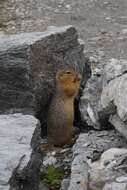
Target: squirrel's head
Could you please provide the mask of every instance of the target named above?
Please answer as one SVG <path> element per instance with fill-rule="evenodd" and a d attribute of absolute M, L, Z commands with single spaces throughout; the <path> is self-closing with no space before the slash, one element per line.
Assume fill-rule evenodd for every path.
<path fill-rule="evenodd" d="M 75 95 L 78 91 L 80 85 L 81 79 L 82 78 L 81 75 L 72 69 L 69 69 L 65 70 L 59 70 L 56 75 L 56 80 L 57 88 L 67 96 L 75 96 Z"/>

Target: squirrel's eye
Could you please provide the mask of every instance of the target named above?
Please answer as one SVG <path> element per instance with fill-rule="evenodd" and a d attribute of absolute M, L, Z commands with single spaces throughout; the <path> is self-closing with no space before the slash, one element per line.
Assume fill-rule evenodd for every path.
<path fill-rule="evenodd" d="M 66 72 L 67 74 L 71 74 L 71 72 L 69 71 Z"/>

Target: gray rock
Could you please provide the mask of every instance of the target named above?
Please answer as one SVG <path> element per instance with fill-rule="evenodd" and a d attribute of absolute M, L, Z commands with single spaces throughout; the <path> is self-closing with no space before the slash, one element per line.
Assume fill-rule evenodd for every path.
<path fill-rule="evenodd" d="M 32 145 L 32 148 L 30 156 L 25 165 L 22 165 L 22 161 L 24 157 L 25 156 L 21 156 L 20 160 L 19 160 L 18 164 L 13 171 L 10 180 L 9 178 L 10 189 L 8 190 L 29 190 L 34 189 L 32 190 L 37 190 L 39 189 L 40 179 L 40 170 L 42 162 L 43 156 L 43 155 L 39 150 L 39 142 L 42 142 L 38 140 L 42 138 L 39 137 L 41 137 L 41 133 L 39 133 L 38 129 L 40 125 L 39 124 L 37 121 L 35 132 L 34 130 L 32 141 L 31 144 L 35 143 L 33 147 Z M 38 132 L 38 137 L 37 139 L 36 132 Z"/>
<path fill-rule="evenodd" d="M 3 190 L 9 189 L 8 185 L 7 184 L 8 181 L 11 176 L 13 170 L 19 165 L 19 169 L 20 171 L 28 164 L 31 154 L 32 151 L 30 145 L 31 138 L 34 130 L 36 126 L 37 121 L 34 117 L 30 115 L 15 114 L 11 114 L 9 115 L 0 115 L 0 164 L 0 189 Z M 20 161 L 20 166 L 19 163 L 19 159 Z"/>
<path fill-rule="evenodd" d="M 79 137 L 76 142 L 74 146 L 73 147 L 73 154 L 74 158 L 76 155 L 81 155 L 85 153 L 87 159 L 94 161 L 100 158 L 100 157 L 102 153 L 110 148 L 117 147 L 121 148 L 124 147 L 126 148 L 127 146 L 126 141 L 119 133 L 114 130 L 105 131 L 107 130 L 103 131 L 91 131 L 87 133 L 83 133 L 79 135 Z"/>
<path fill-rule="evenodd" d="M 115 128 L 117 130 L 122 134 L 125 139 L 127 139 L 127 124 L 126 124 L 121 120 L 117 114 L 116 114 L 112 116 L 111 115 L 109 120 L 110 122 Z"/>
<path fill-rule="evenodd" d="M 84 79 L 84 81 L 86 80 L 88 75 L 86 66 L 87 68 L 86 60 L 83 53 L 83 45 L 80 45 L 78 41 L 78 37 L 77 32 L 74 27 L 66 27 L 63 32 L 60 32 L 57 34 L 50 35 L 46 37 L 41 41 L 37 41 L 36 43 L 31 46 L 29 53 L 29 58 L 31 69 L 32 81 L 34 92 L 34 108 L 36 116 L 40 121 L 43 128 L 44 136 L 46 132 L 44 128 L 46 128 L 47 112 L 50 102 L 55 90 L 55 79 L 56 73 L 59 69 L 72 68 L 83 75 Z"/>
<path fill-rule="evenodd" d="M 118 180 L 118 177 L 122 175 L 126 175 L 127 161 L 126 163 L 127 155 L 127 149 L 116 148 L 113 148 L 109 149 L 102 154 L 100 159 L 99 160 L 94 162 L 90 164 L 90 179 L 89 183 L 91 190 L 101 190 L 104 186 L 107 182 L 108 183 L 112 182 L 116 180 L 116 177 Z"/>
<path fill-rule="evenodd" d="M 75 157 L 72 163 L 71 170 L 71 175 L 70 184 L 68 190 L 87 190 L 88 188 L 88 165 L 85 158 L 83 157 L 86 155 L 82 156 L 84 155 L 79 155 Z"/>
<path fill-rule="evenodd" d="M 101 125 L 99 121 L 99 114 L 98 114 L 101 109 L 100 100 L 101 93 L 102 91 L 103 83 L 102 70 L 102 66 L 97 65 L 99 67 L 94 70 L 92 68 L 92 74 L 90 78 L 87 82 L 83 91 L 80 101 L 80 105 L 81 119 L 85 122 L 86 122 L 88 126 L 93 126 L 95 128 L 100 129 L 101 127 Z"/>
<path fill-rule="evenodd" d="M 46 106 L 51 94 L 53 93 L 52 90 L 54 87 L 54 75 L 57 69 L 64 67 L 64 68 L 69 66 L 74 68 L 82 73 L 85 62 L 83 51 L 83 46 L 78 43 L 77 35 L 77 31 L 71 26 L 66 27 L 51 27 L 45 32 L 41 32 L 25 33 L 14 35 L 4 35 L 0 36 L 0 92 L 0 112 L 4 112 L 27 111 L 33 111 L 33 105 L 32 101 L 33 97 L 33 85 L 36 94 L 35 98 L 38 104 L 36 113 L 39 113 L 39 117 L 40 115 L 40 106 L 43 110 L 41 103 L 42 103 L 42 98 Z M 39 93 L 42 93 L 41 98 Z M 32 80 L 34 84 L 32 85 Z"/>
<path fill-rule="evenodd" d="M 67 190 L 69 186 L 70 179 L 68 178 L 66 178 L 62 180 L 61 185 L 61 189 L 59 190 Z"/>
<path fill-rule="evenodd" d="M 109 184 L 106 184 L 103 189 L 104 190 L 127 190 L 127 183 L 119 183 L 113 182 Z"/>
<path fill-rule="evenodd" d="M 116 112 L 121 120 L 126 123 L 127 119 L 127 96 L 126 98 L 127 90 L 127 74 L 123 74 L 122 76 L 118 77 L 113 80 L 109 82 L 105 88 L 103 88 L 101 99 L 101 103 L 103 107 L 103 108 L 107 107 L 112 103 L 116 108 Z"/>
<path fill-rule="evenodd" d="M 127 90 L 127 73 L 126 75 L 127 69 L 127 61 L 123 60 L 116 60 L 112 59 L 109 65 L 110 66 L 106 65 L 104 71 L 105 80 L 105 84 L 102 91 L 101 100 L 102 109 L 107 110 L 107 114 L 109 114 L 109 120 L 112 125 L 126 138 L 127 130 L 126 131 L 127 125 L 126 127 L 127 119 L 127 96 L 126 98 Z M 112 76 L 111 78 L 111 74 L 112 72 Z"/>
<path fill-rule="evenodd" d="M 118 177 L 116 180 L 116 182 L 121 182 L 119 183 L 123 182 L 127 182 L 127 175 L 125 175 Z"/>
<path fill-rule="evenodd" d="M 116 173 L 114 172 L 113 174 L 113 169 L 111 172 L 103 169 L 101 174 L 99 175 L 97 172 L 95 167 L 92 171 L 92 167 L 100 158 L 102 153 L 107 150 L 111 148 L 118 147 L 127 147 L 126 140 L 122 138 L 123 137 L 114 130 L 111 130 L 107 131 L 91 131 L 87 133 L 81 134 L 80 134 L 78 139 L 73 147 L 73 156 L 74 160 L 72 161 L 71 172 L 71 176 L 69 190 L 72 189 L 77 189 L 81 190 L 83 189 L 87 189 L 89 184 L 91 188 L 91 190 L 102 190 L 103 186 L 107 182 L 107 178 L 110 179 L 114 179 L 114 175 L 117 179 L 117 177 L 123 175 L 121 174 L 125 174 L 124 169 L 122 171 L 118 168 L 117 172 Z M 121 158 L 118 161 L 118 165 L 123 162 L 121 161 L 127 158 L 126 157 L 126 156 L 122 157 L 120 153 Z M 127 163 L 123 163 L 123 165 L 121 164 L 124 168 L 124 164 L 126 168 L 126 164 Z M 106 162 L 103 158 L 103 164 L 107 163 Z M 126 150 L 122 152 L 126 153 L 127 149 L 123 149 Z M 92 176 L 95 176 L 96 180 L 92 179 L 95 178 Z M 98 178 L 97 173 L 99 176 Z M 90 176 L 90 178 L 87 177 Z M 98 167 L 99 168 L 100 164 Z M 100 175 L 103 174 L 102 176 Z"/>
<path fill-rule="evenodd" d="M 99 64 L 94 68 L 92 68 L 92 74 L 90 78 L 87 82 L 82 94 L 80 101 L 80 108 L 82 119 L 88 126 L 92 126 L 97 129 L 101 129 L 106 128 L 109 126 L 109 119 L 111 115 L 117 114 L 121 120 L 125 125 L 127 118 L 126 110 L 127 106 L 127 100 L 126 96 L 127 90 L 127 73 L 126 75 L 127 69 L 127 61 L 121 59 L 119 60 L 111 58 L 107 63 L 103 64 Z M 94 67 L 92 66 L 92 62 L 91 61 L 91 66 Z"/>
<path fill-rule="evenodd" d="M 112 80 L 118 77 L 127 72 L 127 61 L 122 59 L 115 59 L 113 58 L 109 60 L 105 65 L 103 73 L 104 77 L 104 84 L 106 84 Z"/>
<path fill-rule="evenodd" d="M 46 166 L 51 165 L 55 165 L 57 161 L 57 159 L 53 156 L 48 156 L 44 157 L 43 161 L 43 165 Z"/>

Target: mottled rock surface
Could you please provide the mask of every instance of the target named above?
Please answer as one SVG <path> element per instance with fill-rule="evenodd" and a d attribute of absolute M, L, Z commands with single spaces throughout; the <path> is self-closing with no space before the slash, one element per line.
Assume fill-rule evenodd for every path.
<path fill-rule="evenodd" d="M 111 127 L 110 124 L 114 125 L 117 129 L 119 125 L 123 125 L 124 128 L 126 128 L 127 109 L 126 110 L 127 104 L 127 100 L 126 96 L 127 92 L 127 87 L 126 83 L 127 79 L 127 61 L 122 59 L 117 60 L 117 59 L 112 58 L 107 62 L 103 64 L 98 64 L 93 68 L 94 59 L 91 63 L 92 73 L 92 74 L 90 78 L 88 80 L 83 91 L 80 102 L 80 108 L 82 119 L 88 126 L 91 126 L 97 129 L 101 129 Z M 113 116 L 118 117 L 115 121 L 113 118 Z M 122 130 L 123 129 L 119 130 L 121 132 Z"/>
<path fill-rule="evenodd" d="M 60 32 L 57 28 L 58 32 L 57 34 L 53 34 L 44 38 L 42 41 L 40 40 L 34 44 L 30 46 L 29 57 L 31 69 L 32 82 L 34 91 L 34 108 L 36 116 L 41 122 L 43 129 L 44 134 L 41 135 L 45 135 L 46 126 L 47 112 L 49 107 L 50 101 L 55 91 L 55 81 L 56 71 L 64 69 L 71 68 L 78 72 L 79 73 L 84 76 L 84 81 L 88 78 L 89 74 L 88 72 L 87 74 L 87 63 L 83 53 L 83 45 L 81 45 L 78 41 L 78 37 L 77 32 L 74 27 L 63 28 L 63 31 Z"/>
<path fill-rule="evenodd" d="M 109 64 L 105 65 L 104 70 L 104 84 L 101 96 L 101 101 L 102 109 L 103 109 L 107 110 L 107 114 L 110 115 L 109 120 L 114 127 L 126 138 L 127 138 L 126 133 L 127 135 L 127 95 L 126 97 L 127 91 L 127 73 L 126 75 L 127 69 L 127 61 L 125 60 L 121 60 L 111 59 L 109 62 Z"/>
<path fill-rule="evenodd" d="M 31 155 L 32 150 L 31 149 L 30 144 L 33 133 L 36 126 L 37 120 L 31 115 L 13 114 L 9 114 L 11 115 L 0 115 L 0 163 L 0 189 L 3 190 L 8 190 L 9 188 L 10 187 L 6 184 L 11 176 L 12 172 L 17 166 L 21 157 L 22 157 L 22 163 L 20 167 L 20 170 L 27 165 Z"/>
<path fill-rule="evenodd" d="M 126 167 L 126 154 L 125 154 L 127 151 L 126 146 L 127 148 L 127 143 L 120 134 L 119 134 L 114 130 L 110 130 L 108 131 L 101 131 L 95 132 L 97 131 L 91 131 L 87 133 L 81 134 L 80 134 L 78 139 L 73 147 L 73 155 L 74 159 L 71 166 L 71 176 L 69 190 L 71 189 L 76 190 L 86 190 L 90 188 L 88 188 L 90 185 L 91 190 L 102 190 L 107 180 L 111 181 L 110 178 L 113 179 L 112 181 L 119 176 L 124 175 L 125 175 Z M 92 171 L 92 166 L 97 164 L 96 163 L 96 162 L 100 163 L 99 159 L 100 159 L 101 155 L 105 154 L 106 149 L 108 152 L 111 147 L 114 155 L 118 153 L 120 155 L 120 159 L 116 158 L 118 159 L 117 163 L 120 167 L 116 172 L 115 174 L 114 170 L 115 166 L 114 165 L 110 165 L 109 170 L 106 170 L 106 166 L 109 167 L 105 165 L 102 170 L 103 174 L 102 176 L 102 172 L 98 177 L 96 169 L 100 170 L 99 166 L 95 168 Z M 94 181 L 93 175 L 97 179 Z M 124 148 L 122 153 L 122 151 L 122 147 L 126 147 Z M 114 159 L 110 159 L 112 163 Z M 121 162 L 124 160 L 125 158 L 125 162 Z M 107 161 L 109 159 L 107 156 Z M 124 155 L 124 157 L 121 156 Z M 118 152 L 121 151 L 120 153 Z M 108 180 L 107 179 L 108 176 Z"/>
<path fill-rule="evenodd" d="M 19 112 L 24 110 L 29 111 L 33 111 L 32 97 L 33 99 L 33 86 L 36 93 L 37 99 L 39 103 L 43 98 L 44 106 L 39 105 L 43 107 L 48 104 L 47 103 L 54 88 L 54 77 L 56 70 L 60 68 L 64 68 L 69 66 L 74 68 L 83 73 L 83 68 L 85 61 L 83 53 L 83 47 L 78 42 L 78 38 L 77 31 L 71 26 L 56 28 L 58 27 L 50 27 L 46 32 L 24 33 L 16 35 L 1 35 L 0 38 L 0 89 L 1 92 L 0 97 L 0 112 L 6 112 L 10 111 L 12 112 L 19 111 Z M 40 88 L 43 90 L 41 92 L 37 89 Z M 42 93 L 41 97 L 42 99 L 40 101 L 40 93 Z M 32 87 L 32 80 L 34 84 Z"/>
<path fill-rule="evenodd" d="M 92 126 L 95 128 L 100 129 L 104 123 L 103 115 L 102 113 L 101 119 L 103 122 L 100 121 L 99 112 L 100 110 L 101 112 L 100 98 L 103 86 L 103 75 L 102 77 L 103 68 L 102 64 L 100 65 L 98 64 L 97 68 L 93 69 L 91 69 L 92 71 L 92 72 L 91 76 L 86 83 L 85 87 L 83 90 L 82 95 L 80 101 L 80 109 L 82 122 L 83 120 L 88 126 Z M 92 67 L 92 61 L 91 63 L 91 67 Z"/>

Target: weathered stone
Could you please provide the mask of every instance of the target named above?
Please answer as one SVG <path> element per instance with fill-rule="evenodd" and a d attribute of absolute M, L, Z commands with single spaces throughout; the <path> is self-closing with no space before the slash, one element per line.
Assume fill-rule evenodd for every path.
<path fill-rule="evenodd" d="M 71 26 L 66 27 L 51 27 L 45 32 L 41 32 L 25 33 L 14 35 L 2 35 L 0 38 L 0 92 L 0 112 L 6 112 L 10 111 L 14 112 L 23 110 L 32 111 L 33 106 L 32 102 L 33 94 L 33 85 L 36 96 L 35 97 L 37 103 L 35 107 L 37 108 L 36 115 L 41 114 L 44 116 L 41 109 L 47 109 L 47 104 L 54 88 L 54 84 L 53 80 L 57 69 L 61 68 L 70 67 L 74 67 L 78 71 L 83 72 L 83 68 L 85 65 L 85 61 L 83 53 L 83 46 L 78 43 L 78 39 L 77 31 Z M 31 84 L 33 80 L 34 85 Z"/>
<path fill-rule="evenodd" d="M 127 147 L 126 141 L 117 131 L 113 130 L 107 130 L 109 131 L 104 130 L 106 131 L 89 131 L 88 133 L 84 133 L 80 134 L 78 139 L 73 147 L 73 156 L 80 155 L 81 153 L 81 155 L 85 153 L 86 157 L 87 158 L 92 160 L 93 161 L 94 161 L 100 158 L 101 154 L 105 151 L 109 149 L 109 148 L 116 147 L 122 148 L 123 147 Z"/>
<path fill-rule="evenodd" d="M 20 171 L 28 164 L 30 157 L 32 151 L 30 147 L 30 143 L 33 132 L 36 126 L 37 121 L 34 117 L 30 115 L 15 114 L 12 114 L 8 115 L 0 115 L 0 163 L 0 188 L 1 190 L 5 190 L 9 188 L 7 185 L 8 180 L 11 176 L 12 171 L 16 168 L 20 161 L 19 169 Z M 20 160 L 21 156 L 23 158 Z"/>
<path fill-rule="evenodd" d="M 121 133 L 126 140 L 127 138 L 127 124 L 126 124 L 121 120 L 117 114 L 116 114 L 112 116 L 111 115 L 109 120 L 110 122 L 115 128 L 115 129 Z"/>
<path fill-rule="evenodd" d="M 127 190 L 127 183 L 119 183 L 113 182 L 109 184 L 106 184 L 103 189 L 104 190 Z"/>
<path fill-rule="evenodd" d="M 126 140 L 122 138 L 123 137 L 114 130 L 111 130 L 107 131 L 91 131 L 87 133 L 81 134 L 80 134 L 78 139 L 73 147 L 73 154 L 74 160 L 72 161 L 71 172 L 71 176 L 69 190 L 74 189 L 78 190 L 87 189 L 88 187 L 87 185 L 89 184 L 92 190 L 102 190 L 102 188 L 104 185 L 100 179 L 101 179 L 101 176 L 97 177 L 97 173 L 95 169 L 92 170 L 92 163 L 93 165 L 95 164 L 93 163 L 100 162 L 95 160 L 98 160 L 103 152 L 111 148 L 118 147 L 127 147 Z M 89 181 L 88 175 L 89 177 L 94 176 L 98 179 L 96 179 L 93 184 L 93 180 Z M 103 181 L 106 182 L 107 177 L 103 175 Z M 114 174 L 117 178 L 118 177 L 115 172 L 115 175 L 112 170 L 112 177 Z M 127 149 L 123 149 L 126 151 L 123 153 L 127 152 Z M 122 158 L 120 159 L 122 160 L 126 157 Z M 119 173 L 121 175 L 122 173 L 123 172 Z M 120 149 L 121 151 L 122 153 L 122 149 Z M 110 173 L 109 171 L 108 176 Z M 107 171 L 103 172 L 106 173 L 106 172 Z"/>
<path fill-rule="evenodd" d="M 101 101 L 102 109 L 107 110 L 107 114 L 109 115 L 109 120 L 112 125 L 126 138 L 127 138 L 126 133 L 127 135 L 127 96 L 126 98 L 127 90 L 127 73 L 126 75 L 127 69 L 127 61 L 125 60 L 120 60 L 112 59 L 108 66 L 106 64 L 104 71 L 104 77 L 105 85 L 104 85 L 101 97 Z"/>
<path fill-rule="evenodd" d="M 68 178 L 66 178 L 62 180 L 61 185 L 61 189 L 59 190 L 67 190 L 69 186 L 70 179 Z"/>
<path fill-rule="evenodd" d="M 72 163 L 71 170 L 71 175 L 70 184 L 68 190 L 87 190 L 88 188 L 88 165 L 86 161 L 85 163 L 85 158 L 83 158 L 83 155 L 79 155 L 75 157 Z"/>
<path fill-rule="evenodd" d="M 91 76 L 87 81 L 84 89 L 83 90 L 80 100 L 80 107 L 81 117 L 82 121 L 86 123 L 87 126 L 91 126 L 97 129 L 108 127 L 107 113 L 102 107 L 100 103 L 100 99 L 103 87 L 103 72 L 104 66 L 101 62 L 101 64 L 98 63 L 96 67 L 93 66 L 94 63 L 95 65 L 93 58 L 92 60 L 90 59 L 91 66 L 91 70 L 92 72 Z"/>
<path fill-rule="evenodd" d="M 56 72 L 61 69 L 72 68 L 83 75 L 84 79 L 85 80 L 86 80 L 88 75 L 86 66 L 87 67 L 85 58 L 83 52 L 83 45 L 80 45 L 78 41 L 78 37 L 77 32 L 74 27 L 67 27 L 69 28 L 64 28 L 62 32 L 58 31 L 60 33 L 50 35 L 50 36 L 45 37 L 42 41 L 39 41 L 32 45 L 31 46 L 29 54 L 31 68 L 32 78 L 34 93 L 34 105 L 36 117 L 40 120 L 43 128 L 42 132 L 45 133 L 41 135 L 46 135 L 46 129 L 47 111 L 49 107 L 50 101 L 55 90 L 55 80 Z"/>
<path fill-rule="evenodd" d="M 103 89 L 101 99 L 101 101 L 103 108 L 108 107 L 111 103 L 116 107 L 116 111 L 119 117 L 122 121 L 126 123 L 127 121 L 127 95 L 126 97 L 127 91 L 127 74 L 123 74 L 122 76 L 118 77 L 115 79 L 109 82 L 109 84 L 104 88 Z"/>
<path fill-rule="evenodd" d="M 18 164 L 14 170 L 13 171 L 10 180 L 9 179 L 10 189 L 8 190 L 29 190 L 34 189 L 32 190 L 37 190 L 39 189 L 40 179 L 40 170 L 42 162 L 43 156 L 43 155 L 39 150 L 39 146 L 42 140 L 41 137 L 40 123 L 36 120 L 36 127 L 34 132 L 33 135 L 31 142 L 32 148 L 31 154 L 25 165 L 22 165 L 22 159 L 25 157 L 23 156 L 22 155 L 18 163 Z M 29 144 L 30 146 L 30 143 Z"/>
<path fill-rule="evenodd" d="M 127 149 L 119 148 L 112 148 L 106 151 L 102 154 L 100 159 L 97 161 L 90 164 L 91 169 L 90 170 L 90 182 L 89 180 L 91 190 L 101 190 L 107 182 L 108 183 L 115 181 L 119 176 L 124 175 L 126 174 L 127 162 Z M 122 184 L 121 185 L 122 187 Z"/>
<path fill-rule="evenodd" d="M 116 177 L 116 182 L 120 182 L 119 183 L 123 182 L 127 182 L 127 175 L 122 175 L 124 176 L 121 176 L 117 178 Z"/>
<path fill-rule="evenodd" d="M 122 59 L 115 59 L 113 58 L 111 59 L 106 63 L 104 68 L 103 75 L 104 81 L 103 79 L 104 84 L 106 84 L 112 80 L 122 75 L 127 72 L 127 61 Z"/>
<path fill-rule="evenodd" d="M 106 64 L 99 64 L 93 69 L 92 70 L 92 74 L 90 78 L 87 82 L 82 94 L 80 102 L 80 108 L 82 119 L 88 126 L 93 126 L 94 128 L 101 129 L 106 128 L 110 126 L 108 121 L 111 114 L 112 115 L 117 114 L 120 118 L 122 121 L 126 123 L 127 118 L 126 114 L 127 100 L 126 96 L 127 90 L 127 73 L 126 75 L 127 69 L 127 61 L 121 59 L 119 60 L 111 58 Z"/>
<path fill-rule="evenodd" d="M 57 159 L 53 156 L 48 156 L 44 158 L 43 161 L 43 165 L 46 166 L 51 165 L 55 165 L 57 161 Z"/>

